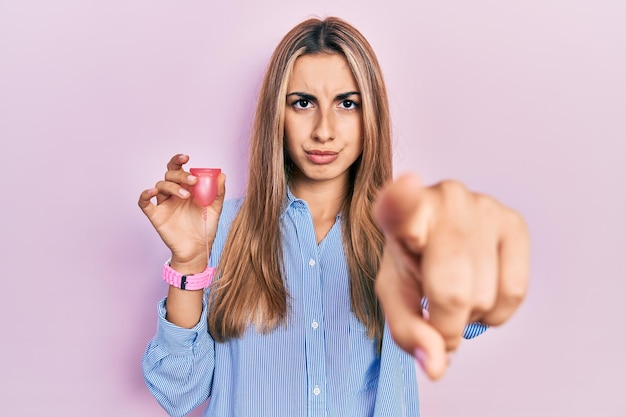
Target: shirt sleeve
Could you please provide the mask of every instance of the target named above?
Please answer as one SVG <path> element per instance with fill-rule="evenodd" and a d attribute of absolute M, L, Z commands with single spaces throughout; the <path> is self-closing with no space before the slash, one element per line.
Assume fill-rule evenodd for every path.
<path fill-rule="evenodd" d="M 468 324 L 467 324 L 464 330 L 463 337 L 465 339 L 471 339 L 483 333 L 490 327 L 485 324 L 478 322 L 473 322 Z"/>
<path fill-rule="evenodd" d="M 466 325 L 464 330 L 463 337 L 465 339 L 471 339 L 483 333 L 487 330 L 489 326 L 485 324 L 478 322 L 471 322 Z M 421 301 L 422 307 L 423 309 L 428 310 L 428 301 L 426 297 L 423 297 Z"/>
<path fill-rule="evenodd" d="M 166 297 L 158 305 L 158 319 L 156 335 L 149 342 L 142 358 L 142 366 L 145 382 L 151 393 L 170 416 L 183 416 L 202 403 L 210 396 L 215 362 L 215 342 L 208 333 L 207 322 L 207 306 L 205 293 L 201 318 L 196 326 L 190 329 L 180 327 L 166 321 Z"/>

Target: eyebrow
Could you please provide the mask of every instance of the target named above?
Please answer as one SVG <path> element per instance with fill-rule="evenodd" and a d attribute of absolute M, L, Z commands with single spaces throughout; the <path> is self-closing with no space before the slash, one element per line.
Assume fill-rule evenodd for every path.
<path fill-rule="evenodd" d="M 297 96 L 303 99 L 310 101 L 317 101 L 317 98 L 313 95 L 307 93 L 301 92 L 294 92 L 287 94 L 286 98 L 287 97 L 293 96 Z M 351 95 L 356 95 L 360 96 L 361 94 L 360 92 L 356 91 L 350 91 L 348 92 L 342 93 L 335 96 L 335 100 L 341 101 L 342 100 L 348 99 Z"/>

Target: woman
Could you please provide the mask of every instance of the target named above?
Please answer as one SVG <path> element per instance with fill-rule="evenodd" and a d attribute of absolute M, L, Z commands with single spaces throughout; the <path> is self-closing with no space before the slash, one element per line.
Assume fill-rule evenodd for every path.
<path fill-rule="evenodd" d="M 157 334 L 149 343 L 142 361 L 148 388 L 170 415 L 181 416 L 210 397 L 205 416 L 415 416 L 419 414 L 414 358 L 431 377 L 438 378 L 446 367 L 445 352 L 455 349 L 462 334 L 469 338 L 486 328 L 470 319 L 496 325 L 508 318 L 525 293 L 525 230 L 519 216 L 487 197 L 475 195 L 454 181 L 422 189 L 410 175 L 391 185 L 391 135 L 386 91 L 377 60 L 368 42 L 356 29 L 337 18 L 307 20 L 294 28 L 281 40 L 270 61 L 259 97 L 251 143 L 248 183 L 245 198 L 224 202 L 225 176 L 220 175 L 218 196 L 208 210 L 207 238 L 201 213 L 188 191 L 197 180 L 182 168 L 190 157 L 178 154 L 169 163 L 165 179 L 141 194 L 139 204 L 173 254 L 165 275 L 209 277 L 216 266 L 215 282 L 207 291 L 170 287 L 167 298 L 160 303 Z M 521 241 L 512 274 L 500 255 L 511 239 Z M 430 318 L 423 317 L 420 303 L 424 296 L 430 300 Z M 208 261 L 205 239 L 209 238 L 210 254 Z M 380 298 L 389 323 L 386 327 Z"/>

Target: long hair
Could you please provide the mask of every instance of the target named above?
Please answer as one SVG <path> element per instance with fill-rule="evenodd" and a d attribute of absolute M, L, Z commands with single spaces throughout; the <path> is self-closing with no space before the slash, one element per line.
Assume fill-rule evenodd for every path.
<path fill-rule="evenodd" d="M 359 31 L 341 19 L 330 17 L 325 19 L 309 19 L 299 24 L 285 35 L 271 57 L 262 85 L 256 109 L 252 135 L 246 196 L 229 232 L 218 266 L 218 277 L 211 292 L 208 320 L 211 335 L 219 342 L 240 337 L 249 325 L 254 324 L 260 331 L 270 331 L 286 321 L 288 312 L 289 297 L 283 279 L 283 266 L 280 218 L 285 207 L 290 162 L 284 147 L 284 119 L 287 88 L 296 59 L 303 55 L 333 53 L 345 56 L 361 92 L 363 123 L 363 152 L 351 168 L 349 189 L 341 211 L 343 244 L 350 278 L 351 307 L 356 316 L 366 326 L 369 336 L 381 342 L 384 323 L 384 317 L 374 291 L 374 282 L 382 254 L 384 238 L 373 219 L 371 209 L 376 193 L 392 176 L 391 131 L 387 94 L 379 64 L 371 46 Z"/>

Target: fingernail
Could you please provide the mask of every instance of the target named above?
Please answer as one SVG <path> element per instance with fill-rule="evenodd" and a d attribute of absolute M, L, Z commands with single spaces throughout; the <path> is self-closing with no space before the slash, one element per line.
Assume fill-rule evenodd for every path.
<path fill-rule="evenodd" d="M 422 370 L 422 371 L 426 372 L 426 370 L 427 356 L 425 352 L 419 348 L 416 348 L 414 352 L 414 357 L 416 361 L 420 366 Z"/>
<path fill-rule="evenodd" d="M 187 179 L 189 182 L 193 182 L 196 178 L 195 176 L 191 175 L 190 174 L 187 178 Z"/>
<path fill-rule="evenodd" d="M 184 197 L 187 197 L 189 194 L 190 193 L 186 190 L 182 188 L 180 189 L 179 190 L 179 194 Z"/>

